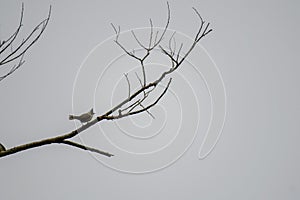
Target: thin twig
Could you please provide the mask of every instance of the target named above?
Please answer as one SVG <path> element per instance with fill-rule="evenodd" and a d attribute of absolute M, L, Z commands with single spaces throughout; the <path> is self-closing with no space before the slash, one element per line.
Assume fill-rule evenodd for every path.
<path fill-rule="evenodd" d="M 147 113 L 154 119 L 155 119 L 154 115 L 148 110 L 146 110 Z M 146 108 L 141 104 L 140 102 L 140 106 L 143 108 Z"/>
<path fill-rule="evenodd" d="M 131 32 L 133 36 L 139 45 L 146 50 L 149 49 L 143 45 L 137 37 L 134 31 L 132 29 Z"/>
<path fill-rule="evenodd" d="M 24 3 L 22 3 L 21 15 L 19 24 L 16 31 L 6 40 L 4 41 L 3 42 L 1 46 L 2 46 L 8 42 L 8 43 L 0 52 L 0 56 L 10 45 L 11 47 L 11 45 L 16 38 L 22 26 L 23 19 L 24 13 Z"/>
<path fill-rule="evenodd" d="M 121 112 L 123 112 L 129 109 L 138 104 L 140 104 L 138 103 L 142 100 L 140 99 L 137 100 L 128 106 L 122 109 L 121 108 Z"/>
<path fill-rule="evenodd" d="M 104 155 L 108 157 L 114 156 L 114 155 L 108 152 L 103 151 L 95 148 L 90 147 L 77 143 L 76 143 L 72 141 L 66 140 L 64 140 L 60 143 L 68 145 L 78 148 L 79 148 L 83 150 L 87 150 L 88 151 L 93 152 Z"/>
<path fill-rule="evenodd" d="M 163 32 L 158 40 L 156 40 L 157 38 L 158 32 L 157 32 L 154 44 L 153 45 L 151 48 L 152 49 L 154 49 L 162 40 L 168 28 L 170 21 L 170 7 L 168 1 L 167 3 L 167 7 L 168 13 L 167 22 L 164 28 Z"/>
<path fill-rule="evenodd" d="M 151 18 L 149 19 L 150 23 L 150 38 L 149 36 L 150 40 L 149 38 L 149 44 L 148 49 L 150 49 L 152 43 L 153 35 L 153 24 Z"/>
<path fill-rule="evenodd" d="M 143 84 L 140 78 L 136 72 L 135 73 L 135 74 L 140 84 L 141 88 L 143 87 Z M 143 91 L 144 95 L 145 97 L 145 91 Z"/>
<path fill-rule="evenodd" d="M 130 83 L 128 78 L 128 74 L 126 73 L 124 73 L 124 75 L 126 79 L 128 86 L 128 98 L 130 98 L 130 90 L 131 92 Z"/>

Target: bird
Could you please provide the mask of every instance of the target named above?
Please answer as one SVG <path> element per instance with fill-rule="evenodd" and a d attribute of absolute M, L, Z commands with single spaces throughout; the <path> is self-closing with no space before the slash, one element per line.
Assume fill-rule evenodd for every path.
<path fill-rule="evenodd" d="M 92 120 L 94 114 L 95 114 L 93 111 L 93 107 L 91 110 L 86 113 L 82 114 L 78 116 L 74 115 L 69 115 L 69 120 L 73 120 L 76 119 L 80 121 L 82 123 L 86 123 L 90 121 L 91 121 L 91 118 Z"/>

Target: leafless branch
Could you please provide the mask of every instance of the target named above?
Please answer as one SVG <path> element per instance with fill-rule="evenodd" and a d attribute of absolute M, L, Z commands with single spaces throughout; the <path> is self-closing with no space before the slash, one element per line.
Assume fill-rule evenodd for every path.
<path fill-rule="evenodd" d="M 106 116 L 105 118 L 106 120 L 110 120 L 119 119 L 127 116 L 134 115 L 144 112 L 148 110 L 157 104 L 160 100 L 165 94 L 167 91 L 172 80 L 172 78 L 170 78 L 166 87 L 160 95 L 154 102 L 147 106 L 142 108 L 142 109 L 134 111 L 129 112 L 124 114 L 119 115 L 115 115 L 114 117 L 114 115 Z"/>
<path fill-rule="evenodd" d="M 127 74 L 125 74 L 129 90 L 129 96 L 122 101 L 103 114 L 88 122 L 77 129 L 65 134 L 55 137 L 49 138 L 10 148 L 0 152 L 0 157 L 9 155 L 26 150 L 54 143 L 59 144 L 64 144 L 108 156 L 112 156 L 112 154 L 76 143 L 69 140 L 99 122 L 105 120 L 114 120 L 129 116 L 135 115 L 146 112 L 153 118 L 155 117 L 150 113 L 150 109 L 156 105 L 168 91 L 172 78 L 169 79 L 165 87 L 158 97 L 151 103 L 145 104 L 144 103 L 151 93 L 158 88 L 157 85 L 161 85 L 165 77 L 169 75 L 179 68 L 179 67 L 202 38 L 212 31 L 209 27 L 209 23 L 205 25 L 205 23 L 197 10 L 193 8 L 200 21 L 200 24 L 193 41 L 191 45 L 185 53 L 181 55 L 183 45 L 182 42 L 178 50 L 176 48 L 176 41 L 174 37 L 175 33 L 174 32 L 169 41 L 169 52 L 160 44 L 168 28 L 170 20 L 170 10 L 169 5 L 167 2 L 168 12 L 167 22 L 161 35 L 158 37 L 159 31 L 154 34 L 152 21 L 150 18 L 150 33 L 148 47 L 147 47 L 140 42 L 134 32 L 131 33 L 140 47 L 145 50 L 145 54 L 140 57 L 136 56 L 134 52 L 130 52 L 119 42 L 120 36 L 120 26 L 117 28 L 112 24 L 116 36 L 114 41 L 125 53 L 139 62 L 141 66 L 143 75 L 143 81 L 136 72 L 136 76 L 141 86 L 135 91 L 131 93 L 130 83 Z M 146 82 L 146 73 L 144 65 L 145 59 L 151 54 L 153 49 L 157 47 L 161 50 L 162 54 L 166 55 L 172 64 L 168 70 L 162 72 L 153 82 Z M 2 149 L 5 149 L 4 145 Z"/>
<path fill-rule="evenodd" d="M 128 99 L 130 96 L 130 92 L 131 90 L 130 86 L 130 82 L 128 78 L 128 74 L 126 72 L 124 75 L 126 79 L 128 86 Z"/>
<path fill-rule="evenodd" d="M 119 40 L 120 31 L 120 27 L 119 25 L 117 30 L 115 26 L 114 25 L 114 24 L 111 23 L 111 25 L 113 28 L 116 34 L 116 36 L 115 40 L 114 40 L 117 45 L 128 55 L 138 60 L 139 60 L 141 59 L 137 57 L 132 53 L 128 51 L 127 50 L 119 41 L 118 38 Z"/>
<path fill-rule="evenodd" d="M 132 110 L 130 109 L 134 108 L 140 103 L 141 99 L 139 99 L 137 100 L 128 106 L 122 109 L 121 112 L 127 111 L 128 109 Z"/>
<path fill-rule="evenodd" d="M 23 60 L 24 54 L 23 54 L 18 63 L 13 65 L 9 71 L 10 72 L 8 72 L 0 77 L 0 81 L 4 79 L 8 76 L 15 72 L 15 71 L 23 65 L 25 61 Z"/>
<path fill-rule="evenodd" d="M 147 113 L 154 119 L 155 119 L 154 115 L 148 110 L 146 110 Z M 144 109 L 145 109 L 145 105 L 144 107 L 143 104 L 140 103 L 139 105 Z"/>
<path fill-rule="evenodd" d="M 133 36 L 137 42 L 143 49 L 147 50 L 148 48 L 143 45 L 137 37 L 134 31 L 132 29 L 131 32 Z"/>
<path fill-rule="evenodd" d="M 104 155 L 108 157 L 115 156 L 112 154 L 107 152 L 94 148 L 90 147 L 77 143 L 76 143 L 72 141 L 66 140 L 64 140 L 60 143 L 68 145 L 78 148 L 79 148 L 83 150 L 87 150 L 88 151 L 93 152 Z"/>
<path fill-rule="evenodd" d="M 15 32 L 6 40 L 2 41 L 1 45 L 0 47 L 4 46 L 2 50 L 1 48 L 0 54 L 2 54 L 8 47 L 12 45 L 13 42 L 16 38 L 21 28 L 23 20 L 24 12 L 24 4 L 22 3 L 21 15 L 19 24 Z"/>
<path fill-rule="evenodd" d="M 135 73 L 135 74 L 139 82 L 141 87 L 143 87 L 143 84 L 140 78 L 136 72 Z M 143 91 L 145 97 L 146 92 L 145 94 L 145 91 Z"/>
<path fill-rule="evenodd" d="M 116 34 L 115 42 L 124 52 L 133 58 L 139 61 L 140 61 L 142 70 L 143 78 L 143 85 L 145 86 L 147 81 L 146 80 L 146 73 L 144 63 L 145 59 L 149 56 L 151 51 L 161 42 L 168 28 L 170 21 L 170 9 L 168 1 L 167 3 L 167 7 L 168 13 L 167 22 L 164 28 L 162 33 L 158 39 L 157 40 L 158 34 L 160 32 L 156 32 L 156 33 L 153 45 L 151 47 L 151 45 L 153 38 L 153 24 L 151 18 L 150 21 L 150 30 L 149 47 L 144 46 L 140 41 L 133 30 L 131 32 L 134 38 L 142 49 L 146 50 L 144 56 L 138 57 L 133 53 L 129 52 L 119 41 L 120 31 L 120 25 L 117 31 L 116 27 L 112 24 L 111 24 Z"/>
<path fill-rule="evenodd" d="M 22 41 L 14 50 L 13 45 L 13 44 L 21 30 L 23 20 L 24 12 L 24 3 L 22 3 L 22 7 L 20 21 L 16 31 L 6 40 L 1 43 L 0 50 L 0 67 L 6 66 L 8 64 L 12 64 L 16 59 L 20 58 L 19 62 L 17 64 L 13 64 L 9 71 L 3 75 L 0 76 L 0 81 L 1 81 L 16 71 L 17 69 L 21 67 L 24 62 L 23 59 L 25 54 L 38 40 L 46 28 L 48 24 L 50 18 L 51 12 L 51 7 L 50 5 L 49 12 L 47 18 L 43 20 L 37 25 L 34 28 L 28 36 L 24 39 Z M 8 47 L 12 48 L 10 52 L 8 52 Z M 33 35 L 37 33 L 36 37 Z M 4 56 L 5 57 L 1 58 L 3 54 Z"/>
<path fill-rule="evenodd" d="M 150 31 L 149 44 L 148 48 L 150 49 L 151 47 L 152 42 L 153 38 L 153 23 L 151 19 L 152 18 L 149 19 L 150 23 Z"/>

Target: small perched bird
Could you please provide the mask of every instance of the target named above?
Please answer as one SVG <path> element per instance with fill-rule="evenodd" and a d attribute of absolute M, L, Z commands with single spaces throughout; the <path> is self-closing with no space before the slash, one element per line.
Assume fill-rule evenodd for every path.
<path fill-rule="evenodd" d="M 80 121 L 82 123 L 89 122 L 92 118 L 95 113 L 93 111 L 93 107 L 89 112 L 82 114 L 78 116 L 73 115 L 69 115 L 69 120 L 73 120 L 76 119 Z"/>

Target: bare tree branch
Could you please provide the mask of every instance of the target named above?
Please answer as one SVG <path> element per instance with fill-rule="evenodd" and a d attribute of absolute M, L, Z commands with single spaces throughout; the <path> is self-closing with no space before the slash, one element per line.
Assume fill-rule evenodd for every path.
<path fill-rule="evenodd" d="M 151 116 L 149 117 L 153 117 L 151 118 L 155 119 L 154 115 L 148 110 L 145 111 Z M 140 102 L 139 104 L 140 106 L 145 109 L 145 108 Z"/>
<path fill-rule="evenodd" d="M 76 143 L 72 141 L 66 140 L 64 140 L 60 143 L 68 145 L 78 148 L 79 148 L 83 150 L 87 150 L 88 151 L 93 152 L 104 155 L 108 157 L 115 156 L 112 154 L 107 152 L 94 148 L 90 147 L 77 143 Z"/>
<path fill-rule="evenodd" d="M 124 75 L 126 79 L 128 86 L 128 99 L 130 96 L 131 90 L 130 86 L 130 82 L 128 78 L 128 74 L 126 72 Z"/>
<path fill-rule="evenodd" d="M 1 48 L 0 54 L 2 54 L 8 47 L 12 45 L 13 42 L 16 38 L 21 28 L 23 20 L 24 12 L 24 3 L 22 3 L 21 15 L 19 24 L 16 31 L 6 40 L 5 40 L 2 42 L 0 47 L 4 46 L 2 50 Z"/>
<path fill-rule="evenodd" d="M 156 89 L 158 84 L 161 84 L 165 77 L 174 72 L 179 67 L 202 38 L 212 31 L 209 27 L 209 23 L 205 25 L 205 23 L 197 10 L 193 8 L 200 21 L 200 24 L 195 36 L 194 40 L 184 55 L 180 55 L 184 44 L 181 44 L 178 50 L 176 48 L 175 31 L 169 40 L 169 52 L 160 44 L 168 28 L 170 20 L 170 10 L 169 5 L 167 2 L 168 12 L 167 22 L 164 28 L 162 34 L 158 36 L 159 32 L 157 31 L 154 35 L 152 21 L 150 18 L 150 33 L 148 47 L 147 47 L 140 42 L 134 32 L 132 32 L 134 38 L 140 47 L 145 50 L 145 54 L 141 57 L 135 56 L 134 51 L 131 53 L 119 42 L 120 34 L 120 25 L 117 29 L 113 24 L 111 24 L 116 35 L 115 42 L 125 53 L 139 62 L 141 66 L 143 75 L 143 81 L 136 72 L 136 76 L 141 86 L 135 92 L 131 93 L 130 82 L 126 73 L 125 76 L 128 84 L 129 92 L 128 97 L 103 114 L 90 121 L 78 128 L 68 133 L 58 136 L 37 141 L 7 149 L 3 148 L 4 150 L 0 151 L 0 157 L 8 156 L 15 153 L 34 148 L 55 143 L 58 144 L 64 144 L 85 150 L 108 156 L 112 156 L 113 155 L 104 151 L 73 142 L 69 140 L 99 122 L 105 120 L 114 120 L 133 115 L 143 113 L 147 113 L 154 118 L 154 116 L 150 113 L 150 109 L 156 105 L 167 92 L 173 78 L 169 78 L 165 88 L 155 100 L 151 103 L 144 105 L 145 101 L 152 92 Z M 146 82 L 146 73 L 144 63 L 145 59 L 151 54 L 153 49 L 158 47 L 165 56 L 170 60 L 172 65 L 165 71 L 160 74 L 154 82 Z"/>
<path fill-rule="evenodd" d="M 112 24 L 111 24 L 116 34 L 116 38 L 115 41 L 116 43 L 125 53 L 139 61 L 140 61 L 142 70 L 143 78 L 143 85 L 145 86 L 147 81 L 146 80 L 146 75 L 144 63 L 145 59 L 149 56 L 151 51 L 161 42 L 168 28 L 170 21 L 170 9 L 168 1 L 167 3 L 167 7 L 168 15 L 166 24 L 160 37 L 157 40 L 158 34 L 160 32 L 156 32 L 156 34 L 154 42 L 152 46 L 151 45 L 153 38 L 153 26 L 151 18 L 150 21 L 150 31 L 149 46 L 148 48 L 143 45 L 137 37 L 133 30 L 131 32 L 134 38 L 142 49 L 146 50 L 146 52 L 144 56 L 140 57 L 135 56 L 134 53 L 130 53 L 119 41 L 120 30 L 120 26 L 117 27 L 119 27 L 117 31 L 116 27 Z"/>
<path fill-rule="evenodd" d="M 21 17 L 20 20 L 19 25 L 16 31 L 6 40 L 1 43 L 0 51 L 0 67 L 7 66 L 5 65 L 10 64 L 17 59 L 20 58 L 19 62 L 11 67 L 9 71 L 3 75 L 0 76 L 0 81 L 1 81 L 13 73 L 19 68 L 21 67 L 24 62 L 23 59 L 25 54 L 38 40 L 46 28 L 48 24 L 50 18 L 51 12 L 51 7 L 50 5 L 49 12 L 47 18 L 41 21 L 31 32 L 25 39 L 23 39 L 21 43 L 17 45 L 17 46 L 14 50 L 13 47 L 13 43 L 17 37 L 20 32 L 20 30 L 23 25 L 22 25 L 24 13 L 24 3 L 22 3 Z M 8 53 L 7 50 L 9 50 L 8 47 L 11 47 L 11 52 Z M 5 58 L 1 58 L 2 54 L 6 54 Z M 40 30 L 35 37 L 34 34 L 39 30 Z M 32 39 L 30 43 L 29 41 Z"/>
<path fill-rule="evenodd" d="M 149 38 L 149 44 L 148 48 L 151 48 L 151 46 L 153 38 L 153 24 L 151 18 L 149 19 L 150 25 L 150 38 L 149 36 L 150 40 Z"/>
<path fill-rule="evenodd" d="M 133 36 L 137 42 L 143 49 L 147 50 L 148 48 L 143 45 L 137 37 L 134 31 L 132 29 L 131 32 Z"/>

